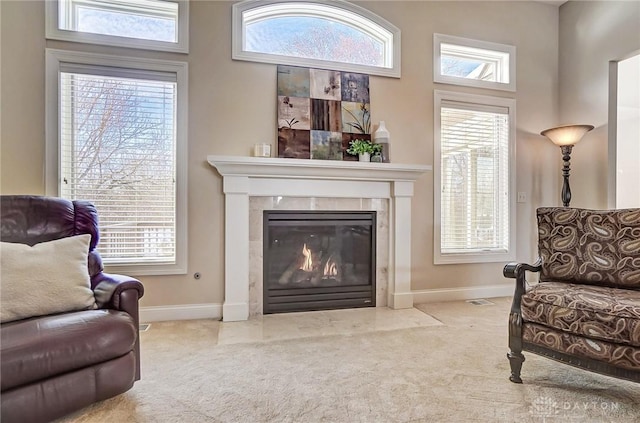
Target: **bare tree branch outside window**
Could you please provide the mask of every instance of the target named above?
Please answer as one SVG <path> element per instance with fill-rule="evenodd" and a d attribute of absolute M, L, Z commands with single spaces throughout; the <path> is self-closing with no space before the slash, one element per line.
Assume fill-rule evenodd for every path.
<path fill-rule="evenodd" d="M 69 152 L 69 165 L 62 171 L 71 186 L 62 188 L 69 190 L 72 197 L 92 200 L 99 210 L 102 241 L 99 248 L 106 261 L 110 258 L 161 257 L 174 255 L 175 240 L 175 158 L 175 85 L 171 83 L 132 79 L 101 77 L 79 74 L 64 74 L 63 85 L 69 88 L 69 107 L 63 109 L 63 122 L 70 122 L 63 132 L 63 144 Z"/>

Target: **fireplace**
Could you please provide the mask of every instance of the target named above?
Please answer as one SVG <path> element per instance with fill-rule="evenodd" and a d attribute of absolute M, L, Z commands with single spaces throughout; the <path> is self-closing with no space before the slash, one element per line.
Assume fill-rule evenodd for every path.
<path fill-rule="evenodd" d="M 376 211 L 299 211 L 265 210 L 263 214 L 263 282 L 263 314 L 289 312 L 375 306 L 376 244 Z"/>
<path fill-rule="evenodd" d="M 224 226 L 225 285 L 222 312 L 223 321 L 241 321 L 263 313 L 263 267 L 263 210 L 347 210 L 378 211 L 377 224 L 378 248 L 376 279 L 376 306 L 387 306 L 394 309 L 413 307 L 413 294 L 411 288 L 411 214 L 414 183 L 421 175 L 430 170 L 432 166 L 391 163 L 367 163 L 363 162 L 220 156 L 208 156 L 207 160 L 222 177 L 222 187 L 225 197 Z M 343 208 L 343 202 L 348 202 L 349 206 Z M 307 204 L 298 205 L 303 199 Z M 287 207 L 295 202 L 295 207 Z"/>

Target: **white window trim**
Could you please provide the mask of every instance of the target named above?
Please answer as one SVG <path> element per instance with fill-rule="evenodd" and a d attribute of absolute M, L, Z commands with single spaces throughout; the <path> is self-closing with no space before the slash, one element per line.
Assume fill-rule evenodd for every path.
<path fill-rule="evenodd" d="M 362 73 L 390 77 L 401 78 L 401 33 L 400 29 L 383 18 L 364 8 L 342 0 L 247 0 L 239 3 L 235 3 L 232 8 L 232 59 L 256 62 L 308 67 Z M 391 50 L 387 49 L 385 54 L 389 67 L 384 67 L 361 65 L 315 59 L 302 58 L 246 51 L 243 49 L 245 30 L 242 20 L 243 12 L 260 7 L 276 4 L 288 4 L 287 10 L 297 4 L 317 4 L 327 8 L 339 9 L 356 14 L 362 17 L 361 21 L 370 21 L 369 26 L 374 27 L 378 26 L 392 34 L 393 40 Z M 363 32 L 370 32 L 363 27 L 359 26 Z"/>
<path fill-rule="evenodd" d="M 59 26 L 59 16 L 58 12 L 59 4 L 59 0 L 47 0 L 45 3 L 45 34 L 47 39 L 111 46 L 124 47 L 140 49 L 184 53 L 189 53 L 189 1 L 179 0 L 164 0 L 178 3 L 178 14 L 177 29 L 178 42 L 173 42 L 157 41 L 90 33 L 61 29 Z"/>
<path fill-rule="evenodd" d="M 104 265 L 107 272 L 135 275 L 167 275 L 187 273 L 187 182 L 188 150 L 187 146 L 188 104 L 188 64 L 184 62 L 106 55 L 51 49 L 46 49 L 45 112 L 45 137 L 46 141 L 45 154 L 45 189 L 47 195 L 58 196 L 61 182 L 60 169 L 60 133 L 59 120 L 60 104 L 59 87 L 61 63 L 74 63 L 87 65 L 108 66 L 147 71 L 158 71 L 175 73 L 177 77 L 177 110 L 176 133 L 177 139 L 176 158 L 176 261 L 172 264 L 146 264 L 142 263 L 111 265 Z"/>
<path fill-rule="evenodd" d="M 516 158 L 515 151 L 516 145 L 515 141 L 516 103 L 515 99 L 499 97 L 469 94 L 465 93 L 435 90 L 434 95 L 434 235 L 434 264 L 476 263 L 493 262 L 508 262 L 516 259 L 516 199 L 515 162 Z M 509 249 L 505 252 L 478 252 L 442 254 L 441 249 L 441 128 L 440 109 L 443 101 L 451 101 L 481 105 L 487 105 L 504 107 L 509 109 L 509 226 Z"/>
<path fill-rule="evenodd" d="M 439 83 L 490 89 L 516 92 L 516 47 L 509 45 L 483 41 L 441 34 L 434 33 L 433 42 L 433 61 L 434 67 L 433 72 L 434 78 L 434 82 Z M 505 53 L 509 55 L 509 83 L 505 83 L 472 79 L 447 75 L 443 75 L 441 71 L 441 48 L 442 44 L 450 44 Z"/>

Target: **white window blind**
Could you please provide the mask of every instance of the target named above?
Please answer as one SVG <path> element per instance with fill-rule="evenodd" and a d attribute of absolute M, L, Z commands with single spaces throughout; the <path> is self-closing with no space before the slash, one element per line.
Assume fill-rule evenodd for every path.
<path fill-rule="evenodd" d="M 176 259 L 176 110 L 177 91 L 176 75 L 172 73 L 61 63 L 59 87 L 60 195 L 66 198 L 91 200 L 96 206 L 100 220 L 100 252 L 106 264 L 149 263 L 174 263 Z"/>
<path fill-rule="evenodd" d="M 507 107 L 442 100 L 440 104 L 439 165 L 440 170 L 439 203 L 440 239 L 439 252 L 442 256 L 471 253 L 506 253 L 510 251 L 510 198 L 509 191 L 511 174 L 509 162 L 510 152 L 510 115 Z"/>

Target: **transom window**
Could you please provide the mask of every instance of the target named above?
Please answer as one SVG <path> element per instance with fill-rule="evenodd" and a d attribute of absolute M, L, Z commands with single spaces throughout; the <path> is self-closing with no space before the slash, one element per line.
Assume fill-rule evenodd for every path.
<path fill-rule="evenodd" d="M 434 167 L 435 172 L 434 231 L 436 264 L 475 262 L 503 261 L 515 258 L 513 241 L 514 227 L 513 199 L 514 179 L 514 125 L 515 101 L 510 99 L 437 91 L 435 95 L 435 150 Z"/>
<path fill-rule="evenodd" d="M 386 20 L 360 7 L 344 1 L 327 2 L 320 0 L 297 1 L 293 0 L 267 1 L 249 0 L 233 5 L 233 59 L 351 71 L 378 75 L 400 77 L 400 30 Z"/>
<path fill-rule="evenodd" d="M 188 52 L 188 2 L 175 0 L 52 0 L 47 2 L 47 38 L 89 43 L 169 51 Z"/>
<path fill-rule="evenodd" d="M 439 34 L 434 34 L 434 82 L 503 90 L 515 91 L 515 47 L 507 45 L 487 42 Z"/>

